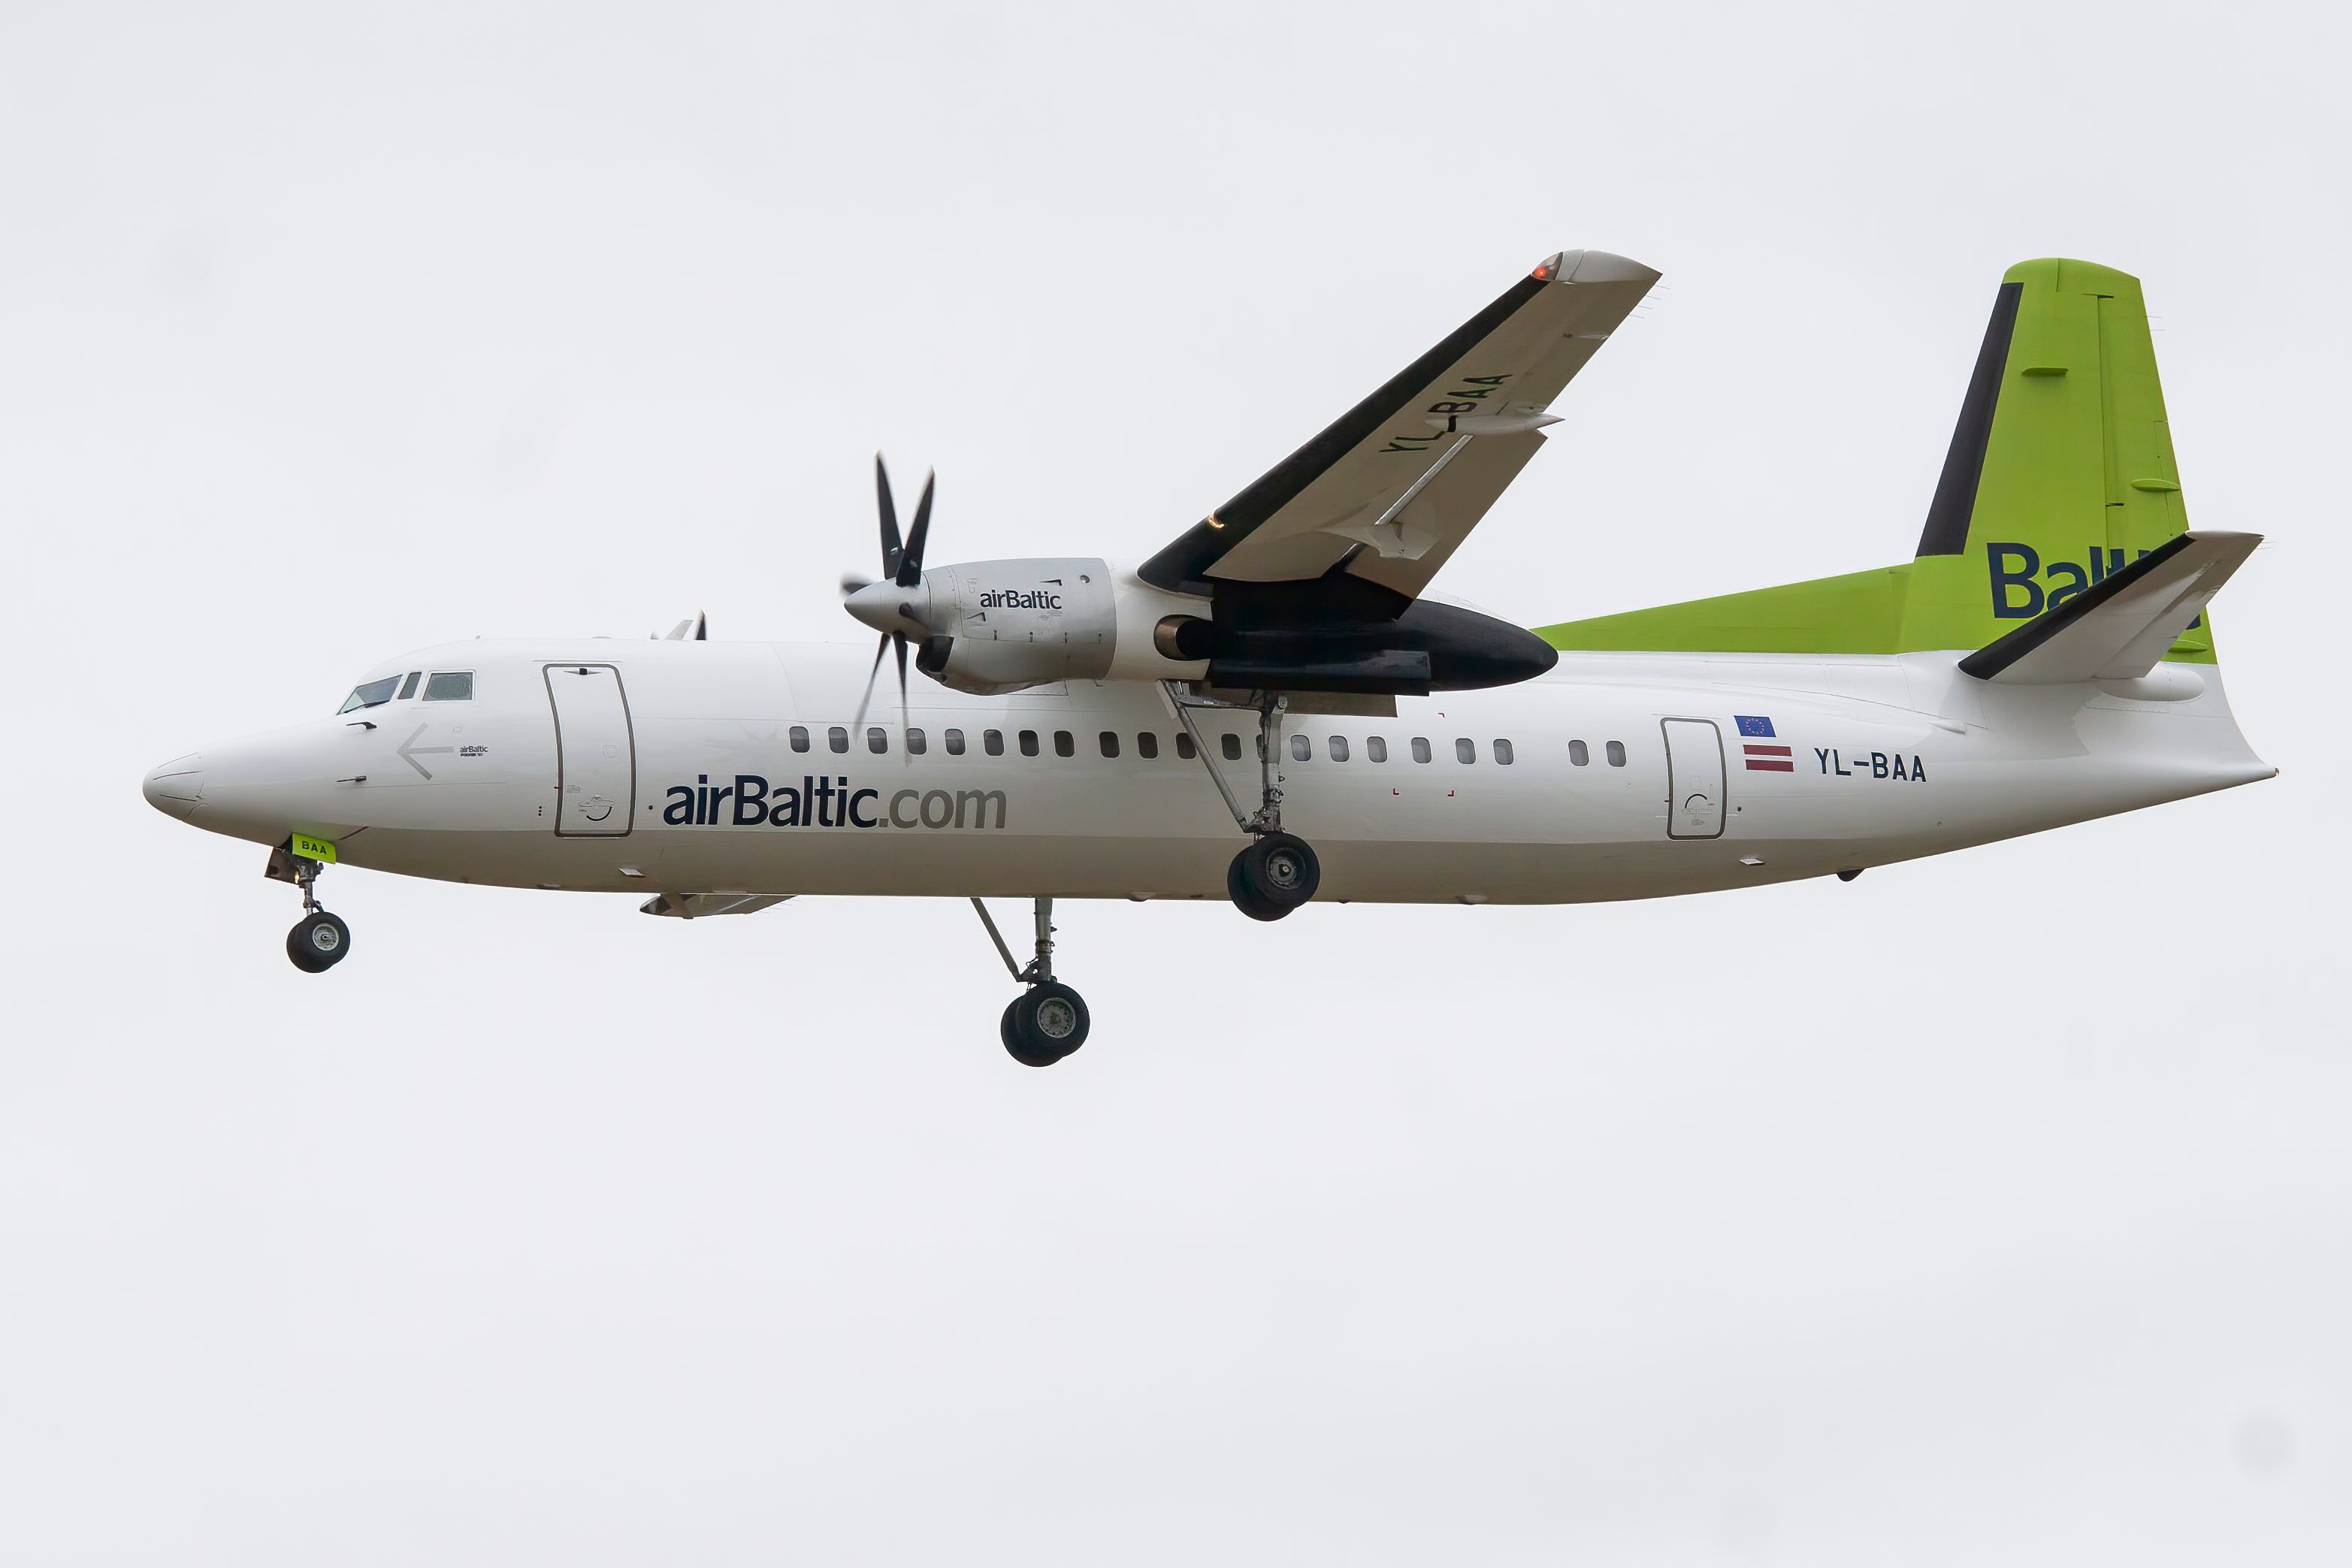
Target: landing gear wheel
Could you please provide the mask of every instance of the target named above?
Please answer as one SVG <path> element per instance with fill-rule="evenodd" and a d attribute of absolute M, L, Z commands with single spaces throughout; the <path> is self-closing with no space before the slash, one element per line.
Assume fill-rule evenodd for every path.
<path fill-rule="evenodd" d="M 1312 848 L 1304 841 L 1287 833 L 1272 832 L 1256 839 L 1236 855 L 1228 869 L 1228 892 L 1234 903 L 1245 914 L 1260 921 L 1278 920 L 1313 897 L 1319 884 L 1319 864 Z"/>
<path fill-rule="evenodd" d="M 1090 1019 L 1085 1002 L 1074 989 L 1057 982 L 1046 982 L 1031 988 L 1009 1004 L 1003 1016 L 1000 1033 L 1003 1045 L 1015 1061 L 1030 1068 L 1050 1066 L 1078 1050 L 1086 1040 Z"/>
<path fill-rule="evenodd" d="M 349 951 L 351 936 L 347 925 L 336 915 L 322 910 L 305 915 L 288 935 L 287 954 L 297 967 L 310 973 L 322 972 L 341 960 Z"/>

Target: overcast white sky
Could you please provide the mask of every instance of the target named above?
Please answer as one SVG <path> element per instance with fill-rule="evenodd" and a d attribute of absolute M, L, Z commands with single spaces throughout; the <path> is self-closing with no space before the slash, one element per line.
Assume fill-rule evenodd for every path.
<path fill-rule="evenodd" d="M 2352 1557 L 2352 1072 L 2343 1013 L 2347 176 L 2340 5 L 1103 7 L 9 5 L 0 7 L 0 478 L 11 879 L 0 1089 L 0 1561 L 12 1564 L 1245 1563 L 2319 1563 Z M 2272 538 L 2217 606 L 2226 674 L 2275 783 L 1862 878 L 1653 904 L 1535 910 L 1318 907 L 1268 928 L 1219 907 L 1069 906 L 1062 963 L 1094 1007 L 1092 1043 L 1052 1072 L 1014 1068 L 995 1042 L 1004 977 L 963 905 L 854 900 L 680 926 L 610 900 L 336 876 L 355 955 L 320 979 L 282 956 L 297 902 L 248 846 L 189 831 L 141 802 L 144 769 L 210 739 L 311 715 L 394 651 L 471 633 L 645 633 L 706 607 L 718 637 L 852 637 L 832 584 L 873 556 L 869 453 L 942 473 L 937 554 L 1149 553 L 1559 246 L 1617 248 L 1664 268 L 1666 287 L 1571 389 L 1553 441 L 1446 572 L 1443 587 L 1530 623 L 1885 563 L 1909 555 L 2000 272 L 2026 256 L 2085 256 L 2146 279 L 2192 518 Z"/>

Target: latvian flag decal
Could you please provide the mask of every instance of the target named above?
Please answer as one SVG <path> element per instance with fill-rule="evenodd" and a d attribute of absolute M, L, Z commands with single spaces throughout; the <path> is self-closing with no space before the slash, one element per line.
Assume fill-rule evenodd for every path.
<path fill-rule="evenodd" d="M 1794 772 L 1791 748 L 1786 745 L 1771 744 L 1776 733 L 1769 716 L 1735 716 L 1735 723 L 1742 738 L 1746 769 L 1753 771 Z"/>

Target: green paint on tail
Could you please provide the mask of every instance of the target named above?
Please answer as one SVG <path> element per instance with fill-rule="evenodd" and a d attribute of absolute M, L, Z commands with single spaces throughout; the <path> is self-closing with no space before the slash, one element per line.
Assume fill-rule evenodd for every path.
<path fill-rule="evenodd" d="M 2179 481 L 2140 286 L 2131 276 L 2082 261 L 2045 259 L 2021 263 L 2007 273 L 1916 559 L 1897 566 L 1545 627 L 1538 632 L 1560 650 L 1873 653 L 1979 648 L 2187 529 Z M 2167 653 L 2173 661 L 2214 662 L 2210 627 L 2200 621 Z"/>

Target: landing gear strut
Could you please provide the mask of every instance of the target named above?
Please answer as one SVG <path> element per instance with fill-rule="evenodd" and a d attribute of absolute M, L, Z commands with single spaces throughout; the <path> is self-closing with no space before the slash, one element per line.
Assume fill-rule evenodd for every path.
<path fill-rule="evenodd" d="M 292 854 L 289 849 L 273 850 L 268 873 L 274 879 L 293 882 L 302 893 L 304 915 L 288 934 L 286 946 L 289 957 L 297 967 L 308 973 L 320 973 L 332 967 L 347 955 L 352 940 L 349 927 L 341 918 L 328 912 L 316 899 L 315 883 L 322 864 L 318 861 Z"/>
<path fill-rule="evenodd" d="M 1003 1045 L 1017 1062 L 1029 1067 L 1048 1067 L 1077 1051 L 1087 1040 L 1090 1019 L 1085 1002 L 1075 989 L 1055 980 L 1051 967 L 1054 947 L 1051 897 L 1034 899 L 1035 955 L 1026 967 L 1015 965 L 1012 953 L 982 900 L 974 896 L 971 901 L 1015 981 L 1028 988 L 1004 1009 L 1000 1030 Z"/>
<path fill-rule="evenodd" d="M 1261 802 L 1255 813 L 1246 813 L 1217 767 L 1190 715 L 1197 701 L 1187 701 L 1173 682 L 1163 682 L 1163 688 L 1238 826 L 1253 839 L 1228 865 L 1227 886 L 1230 898 L 1242 912 L 1259 921 L 1276 921 L 1312 899 L 1319 884 L 1319 863 L 1313 849 L 1303 840 L 1283 831 L 1281 779 L 1282 729 L 1288 699 L 1280 694 L 1265 694 L 1258 702 Z"/>

